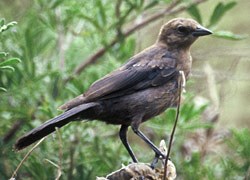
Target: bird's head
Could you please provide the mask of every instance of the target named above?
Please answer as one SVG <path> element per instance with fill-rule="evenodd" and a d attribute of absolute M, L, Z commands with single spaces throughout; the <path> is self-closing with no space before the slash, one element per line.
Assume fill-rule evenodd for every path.
<path fill-rule="evenodd" d="M 171 48 L 171 47 L 176 48 L 186 48 L 190 47 L 193 42 L 200 36 L 203 36 L 208 35 L 213 33 L 209 30 L 203 27 L 198 23 L 195 21 L 191 19 L 180 18 L 176 18 L 176 19 L 171 20 L 164 25 L 162 27 L 159 34 L 158 41 L 156 41 L 164 44 Z"/>

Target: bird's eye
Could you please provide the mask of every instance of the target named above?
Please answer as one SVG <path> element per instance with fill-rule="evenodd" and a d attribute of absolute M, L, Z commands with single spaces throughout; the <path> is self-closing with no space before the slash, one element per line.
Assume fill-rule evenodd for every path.
<path fill-rule="evenodd" d="M 186 34 L 185 35 L 189 33 L 189 32 L 188 28 L 187 28 L 183 26 L 179 26 L 177 29 L 178 32 L 182 34 Z"/>

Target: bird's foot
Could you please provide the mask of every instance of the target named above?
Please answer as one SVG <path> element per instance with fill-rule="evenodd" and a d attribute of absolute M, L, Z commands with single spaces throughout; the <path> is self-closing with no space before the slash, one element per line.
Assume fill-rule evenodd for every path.
<path fill-rule="evenodd" d="M 150 168 L 154 169 L 156 166 L 159 160 L 161 160 L 163 166 L 165 163 L 167 153 L 167 149 L 166 144 L 164 140 L 161 140 L 159 147 L 159 152 L 157 152 L 156 151 L 155 156 L 150 166 L 152 167 Z M 170 159 L 171 158 L 167 159 L 170 160 Z"/>
<path fill-rule="evenodd" d="M 159 160 L 161 160 L 163 165 L 166 159 L 166 156 L 162 154 L 161 155 L 155 154 L 155 156 L 152 162 L 151 163 L 150 167 L 153 169 L 155 169 L 156 166 Z M 168 160 L 171 160 L 171 158 L 168 158 Z"/>

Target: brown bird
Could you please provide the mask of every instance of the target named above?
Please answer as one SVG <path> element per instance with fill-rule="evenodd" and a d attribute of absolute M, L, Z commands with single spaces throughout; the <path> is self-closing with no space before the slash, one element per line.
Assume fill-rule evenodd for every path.
<path fill-rule="evenodd" d="M 192 59 L 190 55 L 190 46 L 198 37 L 211 34 L 212 32 L 198 24 L 197 22 L 191 19 L 176 18 L 163 25 L 161 29 L 156 43 L 139 53 L 129 59 L 130 60 L 118 69 L 110 73 L 92 84 L 86 92 L 68 102 L 60 107 L 65 112 L 32 130 L 25 135 L 18 139 L 15 145 L 15 150 L 20 150 L 40 139 L 55 131 L 56 127 L 61 127 L 72 121 L 86 120 L 98 120 L 103 121 L 109 124 L 122 125 L 119 134 L 121 140 L 134 162 L 138 162 L 127 140 L 127 130 L 130 125 L 135 134 L 136 134 L 149 145 L 158 157 L 164 156 L 160 151 L 139 129 L 140 124 L 161 113 L 170 107 L 176 106 L 178 95 L 178 88 L 181 88 L 178 81 L 180 71 L 183 71 L 186 79 L 187 79 L 190 73 L 192 63 Z"/>

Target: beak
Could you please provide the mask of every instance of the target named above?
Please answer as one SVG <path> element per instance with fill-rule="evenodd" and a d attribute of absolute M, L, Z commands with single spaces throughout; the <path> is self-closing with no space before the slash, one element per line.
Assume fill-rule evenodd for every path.
<path fill-rule="evenodd" d="M 212 30 L 211 32 L 210 30 L 205 28 L 206 27 L 200 26 L 199 26 L 195 29 L 196 30 L 192 32 L 192 35 L 198 37 L 199 36 L 203 36 L 212 34 Z"/>

